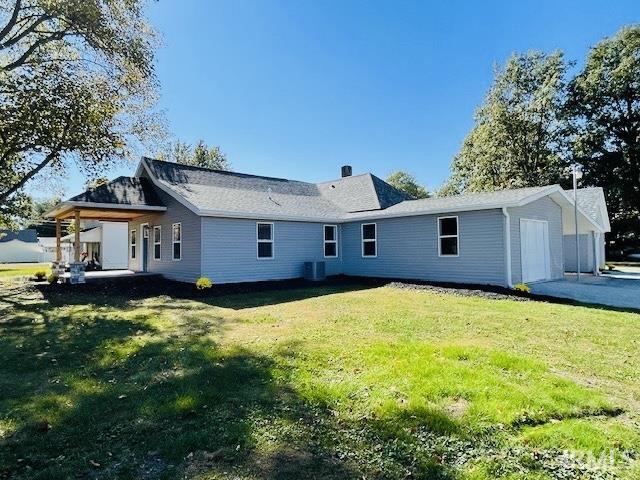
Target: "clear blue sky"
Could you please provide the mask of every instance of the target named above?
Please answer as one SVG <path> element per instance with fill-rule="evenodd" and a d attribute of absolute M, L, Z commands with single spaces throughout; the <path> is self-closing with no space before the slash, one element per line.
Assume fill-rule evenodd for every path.
<path fill-rule="evenodd" d="M 451 161 L 472 124 L 474 111 L 491 83 L 494 64 L 504 62 L 512 52 L 536 49 L 547 51 L 562 49 L 568 57 L 582 63 L 588 48 L 626 24 L 640 21 L 640 7 L 636 0 L 603 1 L 534 1 L 431 2 L 423 1 L 251 1 L 163 0 L 149 4 L 150 20 L 162 35 L 164 45 L 157 56 L 157 71 L 161 85 L 160 107 L 165 110 L 171 132 L 178 138 L 192 143 L 202 137 L 207 143 L 221 146 L 237 171 L 319 182 L 339 176 L 340 165 L 351 164 L 355 173 L 369 171 L 383 178 L 397 169 L 408 171 L 433 190 L 447 178 Z M 85 178 L 72 170 L 65 194 L 80 192 Z M 109 172 L 109 176 L 132 174 L 138 159 L 134 158 L 131 166 Z"/>

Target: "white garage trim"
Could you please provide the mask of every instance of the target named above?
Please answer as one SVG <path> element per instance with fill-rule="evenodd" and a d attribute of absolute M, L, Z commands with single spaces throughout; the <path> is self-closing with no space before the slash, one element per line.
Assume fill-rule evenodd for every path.
<path fill-rule="evenodd" d="M 524 283 L 547 280 L 551 279 L 551 260 L 549 240 L 549 230 L 548 221 L 543 220 L 520 218 L 520 240 L 522 279 Z"/>

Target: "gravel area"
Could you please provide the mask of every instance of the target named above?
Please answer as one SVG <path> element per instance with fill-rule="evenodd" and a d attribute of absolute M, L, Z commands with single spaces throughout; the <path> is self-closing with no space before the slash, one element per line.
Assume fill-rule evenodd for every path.
<path fill-rule="evenodd" d="M 482 288 L 468 288 L 460 286 L 453 287 L 416 283 L 394 281 L 387 284 L 388 287 L 409 290 L 419 290 L 469 297 L 478 297 L 499 300 L 530 301 L 530 297 L 519 294 L 500 287 L 487 286 Z"/>

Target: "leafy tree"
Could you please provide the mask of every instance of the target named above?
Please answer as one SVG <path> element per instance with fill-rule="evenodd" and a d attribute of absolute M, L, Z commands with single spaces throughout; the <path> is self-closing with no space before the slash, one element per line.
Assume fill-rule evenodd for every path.
<path fill-rule="evenodd" d="M 32 215 L 32 201 L 29 195 L 28 195 L 23 192 L 17 192 L 10 200 L 2 203 L 0 203 L 0 228 L 17 229 Z"/>
<path fill-rule="evenodd" d="M 427 190 L 424 186 L 418 184 L 415 178 L 407 172 L 401 171 L 397 171 L 393 173 L 386 179 L 387 183 L 404 192 L 416 199 L 428 198 L 429 194 Z"/>
<path fill-rule="evenodd" d="M 101 176 L 90 180 L 86 182 L 84 186 L 85 190 L 94 189 L 102 185 L 109 183 L 109 179 L 107 177 Z"/>
<path fill-rule="evenodd" d="M 567 65 L 560 51 L 549 54 L 534 51 L 526 54 L 513 55 L 503 68 L 496 70 L 495 79 L 482 105 L 476 112 L 474 126 L 464 141 L 461 149 L 452 164 L 452 176 L 438 194 L 447 195 L 470 191 L 480 191 L 541 185 L 557 183 L 561 180 L 565 166 L 564 159 L 566 147 L 564 139 L 566 134 L 562 114 L 566 88 L 565 78 Z"/>
<path fill-rule="evenodd" d="M 612 233 L 610 237 L 619 247 L 640 245 L 640 24 L 621 29 L 615 36 L 605 39 L 591 49 L 583 69 L 570 84 L 570 94 L 567 109 L 571 117 L 574 135 L 572 146 L 573 155 L 584 167 L 583 183 L 604 187 L 612 225 Z"/>
<path fill-rule="evenodd" d="M 215 146 L 209 147 L 203 140 L 199 140 L 194 147 L 186 143 L 178 141 L 170 146 L 169 144 L 168 152 L 160 152 L 156 155 L 160 160 L 170 161 L 182 164 L 220 170 L 230 170 L 231 165 L 226 156 L 219 146 Z"/>
<path fill-rule="evenodd" d="M 157 119 L 152 110 L 155 99 L 154 53 L 155 37 L 143 15 L 144 0 L 0 0 L 0 204 L 14 211 L 23 196 L 19 194 L 26 183 L 45 168 L 50 168 L 52 174 L 63 172 L 67 161 L 74 160 L 83 172 L 93 176 L 107 166 L 128 157 L 139 141 L 149 139 L 157 132 Z"/>

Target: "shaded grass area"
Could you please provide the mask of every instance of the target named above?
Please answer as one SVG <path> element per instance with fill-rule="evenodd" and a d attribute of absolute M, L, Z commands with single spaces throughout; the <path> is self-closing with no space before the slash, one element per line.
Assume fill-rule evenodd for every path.
<path fill-rule="evenodd" d="M 455 296 L 427 291 L 409 291 L 356 283 L 190 298 L 185 295 L 100 294 L 87 289 L 35 289 L 25 284 L 3 281 L 0 290 L 0 478 L 292 478 L 638 478 L 633 459 L 640 450 L 639 424 L 640 315 L 593 308 Z M 565 449 L 582 453 L 614 453 L 614 464 L 593 470 L 582 455 L 568 460 L 562 454 Z"/>
<path fill-rule="evenodd" d="M 0 278 L 15 277 L 32 277 L 36 272 L 45 271 L 48 275 L 51 271 L 51 263 L 16 263 L 12 264 L 4 263 L 0 263 Z"/>

